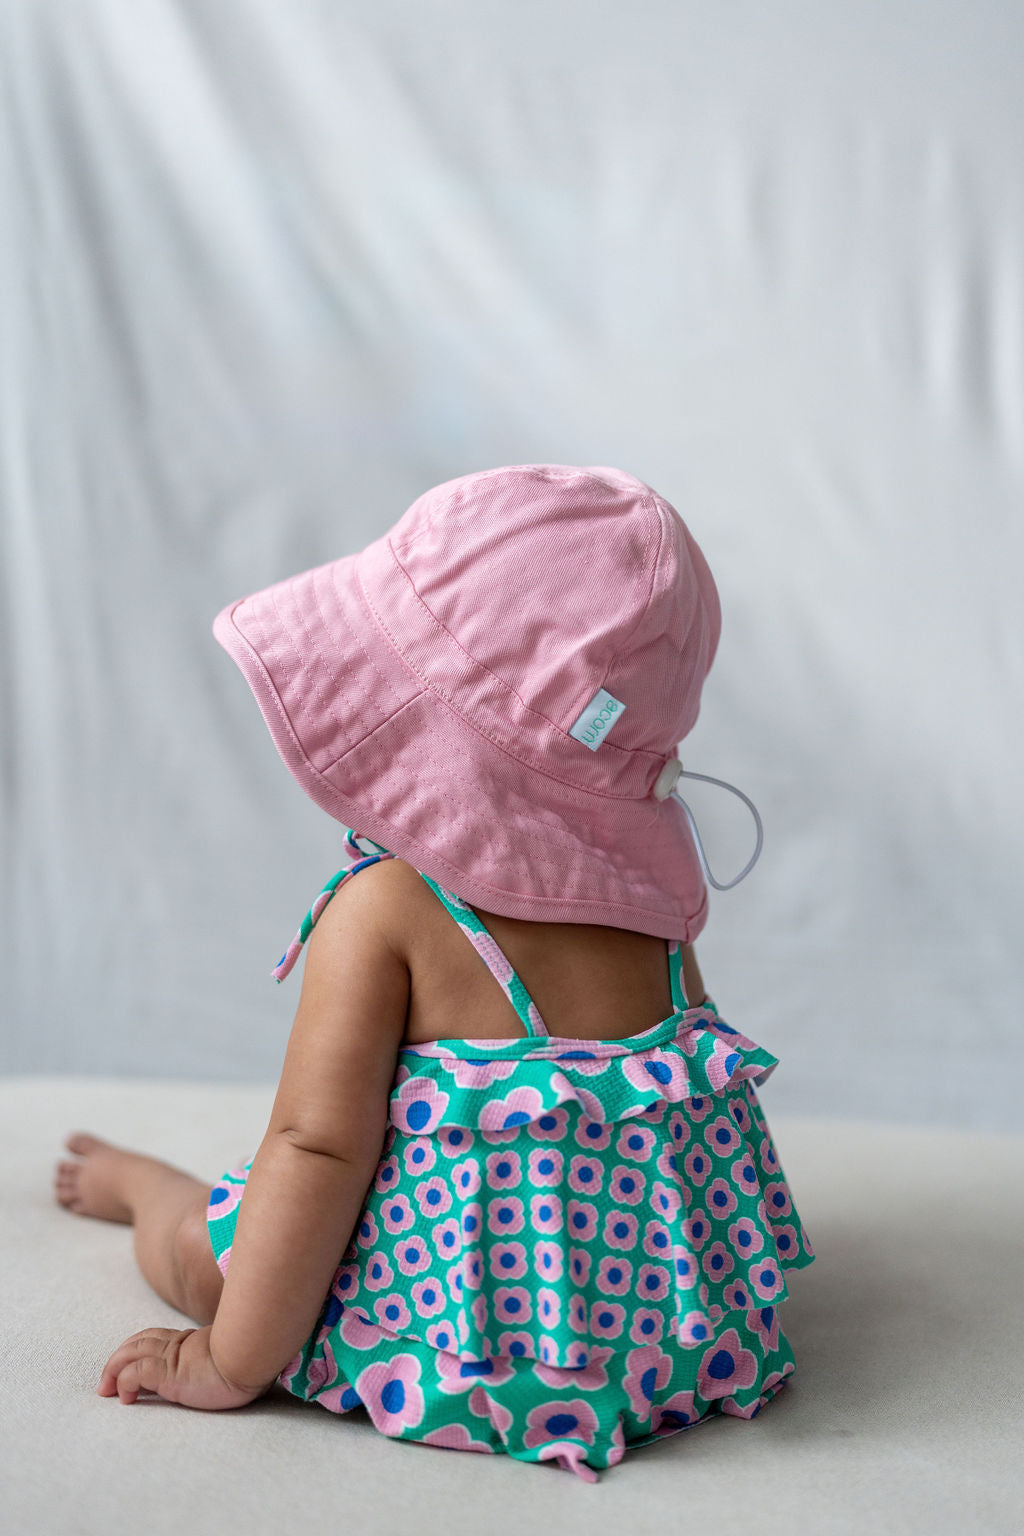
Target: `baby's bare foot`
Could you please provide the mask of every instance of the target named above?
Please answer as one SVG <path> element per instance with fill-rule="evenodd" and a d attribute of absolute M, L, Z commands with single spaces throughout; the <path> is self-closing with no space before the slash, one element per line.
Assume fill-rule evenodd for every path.
<path fill-rule="evenodd" d="M 75 1213 L 122 1223 L 132 1223 L 132 1209 L 122 1196 L 123 1180 L 127 1161 L 136 1159 L 138 1155 L 121 1149 L 95 1136 L 82 1132 L 69 1134 L 64 1143 L 68 1150 L 80 1156 L 81 1161 L 62 1160 L 57 1164 L 54 1183 L 56 1200 Z"/>

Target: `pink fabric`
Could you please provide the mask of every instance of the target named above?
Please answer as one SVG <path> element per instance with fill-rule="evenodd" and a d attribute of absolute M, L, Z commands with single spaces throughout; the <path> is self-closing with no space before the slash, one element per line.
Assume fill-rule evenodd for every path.
<path fill-rule="evenodd" d="M 449 481 L 421 495 L 391 529 L 364 549 L 290 578 L 227 606 L 214 621 L 214 633 L 250 683 L 281 756 L 300 785 L 322 808 L 484 910 L 531 920 L 604 924 L 689 942 L 707 921 L 707 892 L 683 807 L 673 795 L 659 802 L 651 792 L 663 765 L 697 720 L 702 686 L 718 646 L 721 613 L 715 584 L 700 550 L 676 510 L 639 480 L 616 469 L 534 464 L 501 468 Z M 626 707 L 595 751 L 568 733 L 600 687 Z"/>

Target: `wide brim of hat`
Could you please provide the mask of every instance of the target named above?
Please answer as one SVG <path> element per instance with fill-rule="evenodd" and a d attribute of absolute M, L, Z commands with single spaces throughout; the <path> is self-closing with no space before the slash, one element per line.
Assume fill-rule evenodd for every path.
<path fill-rule="evenodd" d="M 611 926 L 691 943 L 707 921 L 707 887 L 683 807 L 676 797 L 631 799 L 591 792 L 526 766 L 472 724 L 407 665 L 370 609 L 359 581 L 358 554 L 301 573 L 226 606 L 213 621 L 213 635 L 246 676 L 281 758 L 301 788 L 334 819 L 373 840 L 477 908 L 524 920 Z"/>

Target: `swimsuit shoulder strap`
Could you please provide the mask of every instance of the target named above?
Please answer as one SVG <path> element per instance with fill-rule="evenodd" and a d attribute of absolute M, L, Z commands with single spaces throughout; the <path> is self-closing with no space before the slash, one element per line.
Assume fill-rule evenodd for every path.
<path fill-rule="evenodd" d="M 278 964 L 270 974 L 279 982 L 283 981 L 292 970 L 310 933 L 324 910 L 345 879 L 371 864 L 395 857 L 391 852 L 367 838 L 362 839 L 371 843 L 377 852 L 367 855 L 356 840 L 357 834 L 346 828 L 346 845 L 358 857 L 332 877 L 323 888 L 304 918 L 296 934 Z"/>
<path fill-rule="evenodd" d="M 479 917 L 463 899 L 453 892 L 442 887 L 430 877 L 419 871 L 426 884 L 432 889 L 465 933 L 510 1000 L 528 1036 L 548 1036 L 549 1032 L 533 1000 L 505 954 Z"/>

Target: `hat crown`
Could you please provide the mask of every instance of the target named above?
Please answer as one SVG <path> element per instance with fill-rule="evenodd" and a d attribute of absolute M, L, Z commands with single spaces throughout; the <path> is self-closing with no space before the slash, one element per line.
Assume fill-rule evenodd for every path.
<path fill-rule="evenodd" d="M 566 734 L 569 752 L 585 763 L 568 732 L 600 687 L 626 706 L 607 741 L 619 752 L 667 753 L 689 732 L 697 718 L 702 684 L 712 664 L 721 630 L 717 590 L 705 559 L 676 510 L 642 481 L 613 468 L 521 464 L 468 475 L 437 485 L 416 500 L 385 537 L 408 582 L 411 601 L 422 605 L 471 661 L 497 679 L 530 710 Z M 430 683 L 430 661 L 417 663 Z"/>

